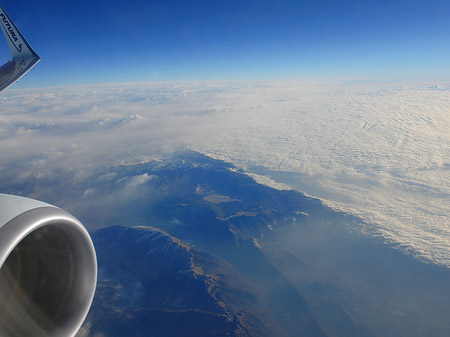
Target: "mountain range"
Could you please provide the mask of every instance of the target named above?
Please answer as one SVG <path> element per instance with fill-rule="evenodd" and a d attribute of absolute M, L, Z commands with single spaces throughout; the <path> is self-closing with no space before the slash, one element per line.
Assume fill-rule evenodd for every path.
<path fill-rule="evenodd" d="M 408 336 L 449 336 L 450 271 L 445 267 L 428 263 L 368 233 L 364 222 L 351 214 L 336 211 L 326 206 L 319 200 L 292 190 L 279 190 L 258 183 L 252 178 L 232 165 L 192 151 L 187 151 L 137 163 L 125 163 L 93 169 L 89 174 L 77 175 L 55 171 L 43 181 L 30 180 L 8 192 L 30 196 L 68 208 L 90 228 L 98 255 L 99 281 L 93 307 L 79 336 L 262 336 L 292 337 L 305 336 L 335 337 Z"/>

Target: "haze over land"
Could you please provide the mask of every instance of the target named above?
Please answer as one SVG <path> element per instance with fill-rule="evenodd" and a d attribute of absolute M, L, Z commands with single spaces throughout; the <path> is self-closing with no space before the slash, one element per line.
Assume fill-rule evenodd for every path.
<path fill-rule="evenodd" d="M 46 185 L 73 199 L 87 190 L 91 191 L 73 211 L 81 216 L 84 223 L 109 225 L 93 233 L 100 269 L 97 296 L 86 327 L 91 334 L 103 333 L 107 336 L 122 336 L 126 330 L 132 336 L 231 336 L 324 337 L 447 336 L 450 324 L 448 320 L 450 269 L 438 265 L 422 263 L 415 258 L 354 230 L 361 221 L 357 218 L 328 208 L 318 200 L 294 191 L 281 191 L 259 184 L 229 164 L 191 151 L 185 151 L 162 159 L 143 163 L 102 167 L 89 177 L 68 188 L 62 176 L 57 175 L 47 180 Z M 26 192 L 39 192 L 39 186 L 31 184 Z M 134 194 L 127 193 L 132 185 Z"/>
<path fill-rule="evenodd" d="M 333 207 L 353 212 L 366 220 L 367 226 L 361 229 L 373 235 L 380 235 L 417 255 L 440 264 L 448 265 L 450 254 L 450 210 L 448 202 L 450 194 L 450 134 L 450 106 L 449 85 L 440 83 L 393 83 L 346 81 L 310 81 L 279 82 L 206 82 L 130 84 L 23 90 L 10 90 L 1 97 L 2 111 L 0 118 L 0 145 L 2 152 L 0 171 L 4 181 L 18 185 L 31 176 L 43 181 L 57 169 L 73 172 L 73 182 L 102 165 L 121 162 L 138 162 L 184 146 L 230 162 L 250 173 L 263 174 L 278 182 L 320 198 Z M 61 206 L 72 208 L 61 199 Z"/>

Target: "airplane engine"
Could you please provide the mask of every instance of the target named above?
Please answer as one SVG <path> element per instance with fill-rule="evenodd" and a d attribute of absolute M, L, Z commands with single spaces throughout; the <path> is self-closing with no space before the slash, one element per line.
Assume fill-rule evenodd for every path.
<path fill-rule="evenodd" d="M 78 220 L 63 210 L 45 203 L 22 197 L 0 194 L 0 337 L 73 337 L 77 333 L 89 311 L 95 291 L 97 276 L 97 263 L 94 247 L 88 232 Z"/>

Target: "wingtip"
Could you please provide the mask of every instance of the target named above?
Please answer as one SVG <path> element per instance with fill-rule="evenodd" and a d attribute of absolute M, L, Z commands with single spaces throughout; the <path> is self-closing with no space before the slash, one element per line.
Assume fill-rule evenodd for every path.
<path fill-rule="evenodd" d="M 0 67 L 0 92 L 4 90 L 16 82 L 38 63 L 41 59 L 31 47 L 0 4 L 0 25 L 4 34 L 12 54 L 12 60 L 9 61 L 4 65 Z"/>
<path fill-rule="evenodd" d="M 31 47 L 17 27 L 0 4 L 0 25 L 12 54 L 14 60 L 20 59 L 27 58 L 31 56 L 39 57 Z"/>

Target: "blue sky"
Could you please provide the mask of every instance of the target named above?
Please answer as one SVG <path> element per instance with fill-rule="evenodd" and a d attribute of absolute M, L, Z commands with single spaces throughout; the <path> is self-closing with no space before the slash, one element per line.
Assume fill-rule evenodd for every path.
<path fill-rule="evenodd" d="M 207 0 L 188 1 L 170 0 L 133 0 L 123 1 L 109 0 L 73 1 L 27 0 L 23 1 L 3 0 L 1 3 L 43 60 L 35 69 L 18 83 L 15 87 L 66 85 L 71 84 L 138 81 L 311 78 L 337 77 L 391 79 L 434 79 L 447 80 L 450 75 L 450 2 L 441 0 L 393 0 L 389 1 L 323 0 L 229 0 L 225 1 Z M 0 55 L 5 61 L 9 57 L 6 43 L 2 43 Z"/>

